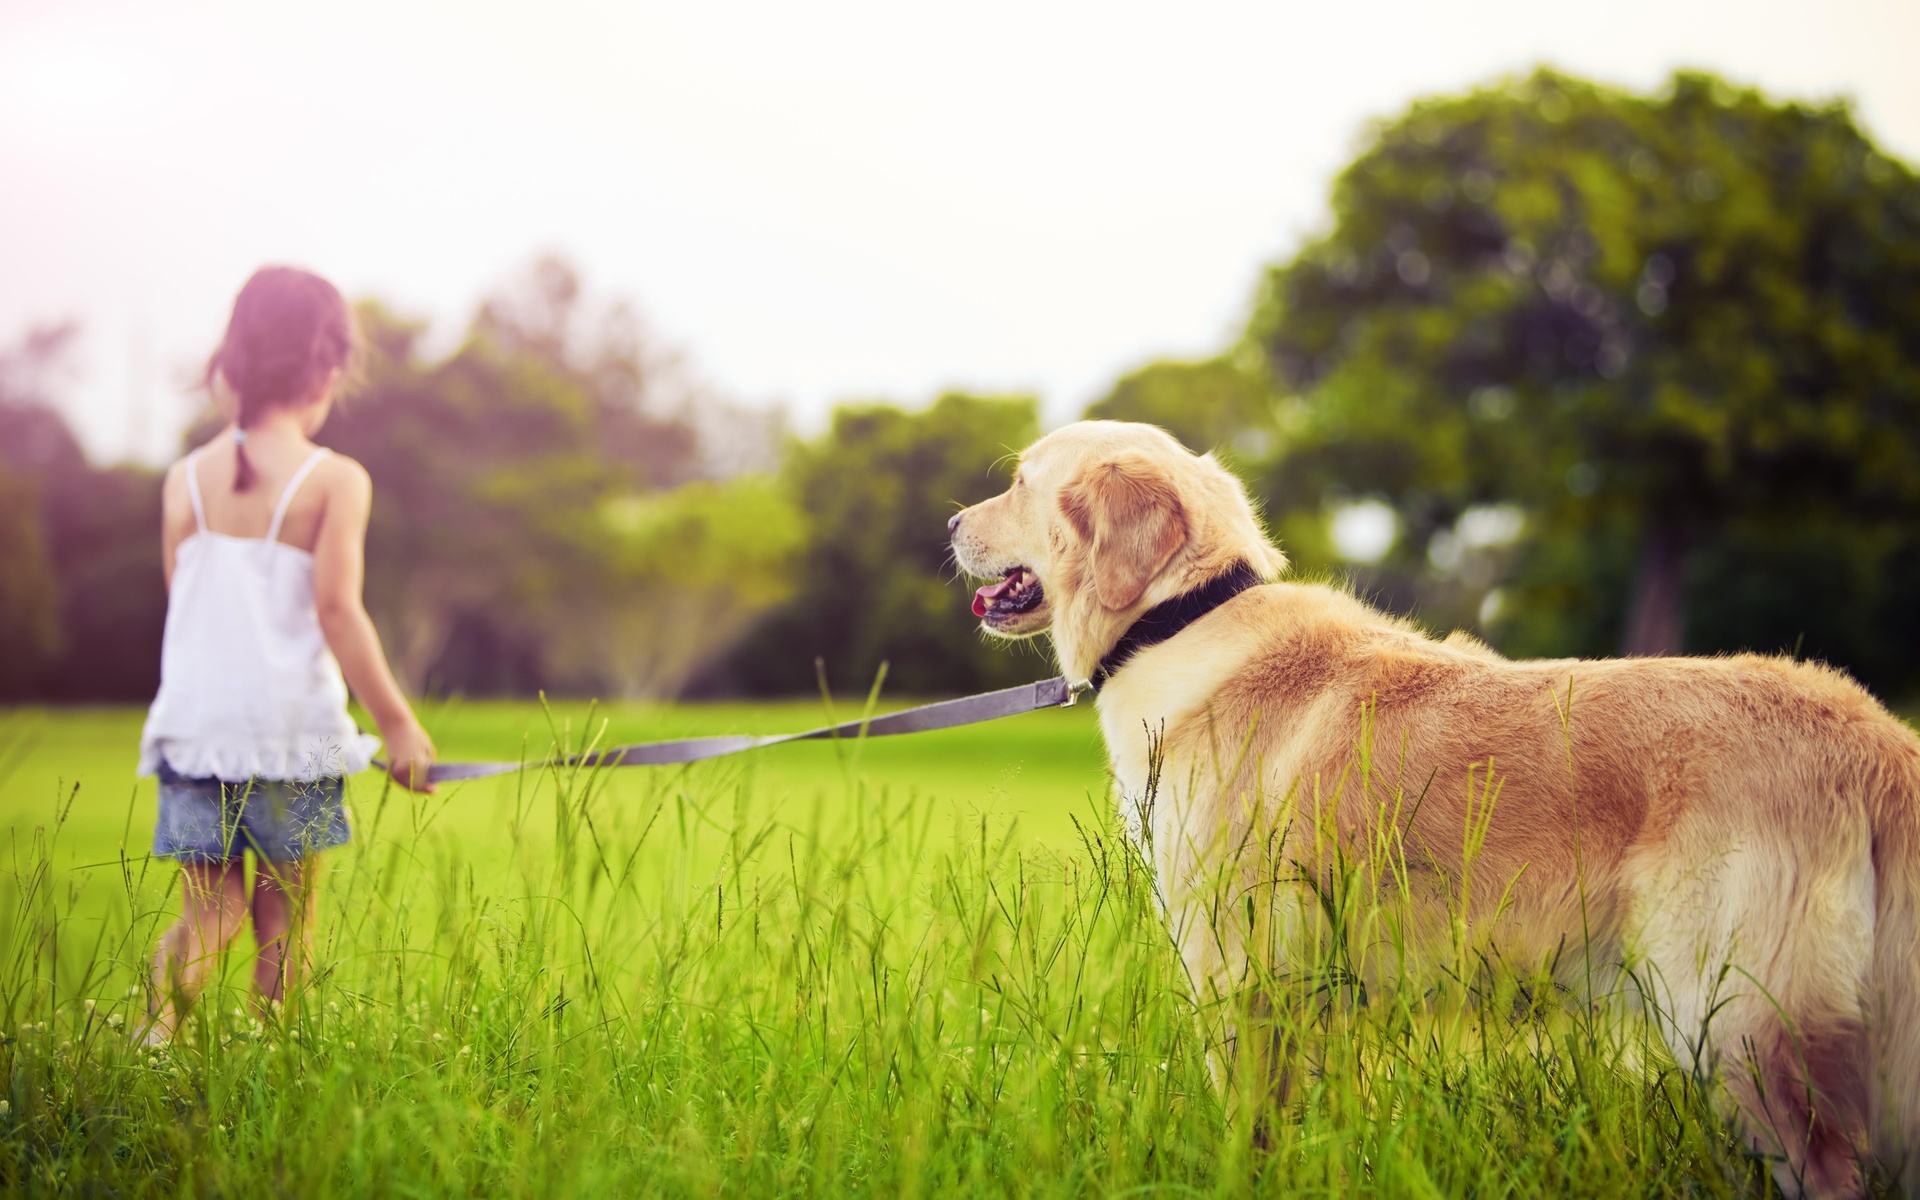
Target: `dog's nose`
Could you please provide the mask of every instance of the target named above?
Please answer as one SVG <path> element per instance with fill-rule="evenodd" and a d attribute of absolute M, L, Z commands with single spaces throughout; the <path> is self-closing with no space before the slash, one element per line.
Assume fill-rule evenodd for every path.
<path fill-rule="evenodd" d="M 956 512 L 948 521 L 947 526 L 950 536 L 956 533 L 961 522 L 962 518 L 962 514 Z"/>

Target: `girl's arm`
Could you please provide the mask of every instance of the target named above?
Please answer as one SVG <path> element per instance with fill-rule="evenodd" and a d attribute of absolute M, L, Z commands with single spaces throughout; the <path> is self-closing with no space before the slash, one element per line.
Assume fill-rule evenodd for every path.
<path fill-rule="evenodd" d="M 186 479 L 186 460 L 182 458 L 171 465 L 164 478 L 162 492 L 162 544 L 164 581 L 170 592 L 179 544 L 196 529 Z"/>
<path fill-rule="evenodd" d="M 337 456 L 328 463 L 330 478 L 314 550 L 313 576 L 316 606 L 321 627 L 350 688 L 378 723 L 394 780 L 416 791 L 434 791 L 426 775 L 435 758 L 434 748 L 393 676 L 363 602 L 365 537 L 371 505 L 371 479 L 360 464 Z"/>

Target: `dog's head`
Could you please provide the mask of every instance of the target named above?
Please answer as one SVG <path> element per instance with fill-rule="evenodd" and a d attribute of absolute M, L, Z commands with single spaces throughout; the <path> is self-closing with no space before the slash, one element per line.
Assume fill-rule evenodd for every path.
<path fill-rule="evenodd" d="M 1086 420 L 1051 433 L 1025 450 L 1009 491 L 956 514 L 949 525 L 956 562 L 970 576 L 996 580 L 976 592 L 972 609 L 988 632 L 1002 637 L 1024 637 L 1051 630 L 1062 670 L 1071 681 L 1084 681 L 1134 620 L 1154 605 L 1197 587 L 1245 559 L 1262 578 L 1273 578 L 1286 560 L 1266 537 L 1239 481 L 1210 456 L 1195 456 L 1157 426 Z"/>

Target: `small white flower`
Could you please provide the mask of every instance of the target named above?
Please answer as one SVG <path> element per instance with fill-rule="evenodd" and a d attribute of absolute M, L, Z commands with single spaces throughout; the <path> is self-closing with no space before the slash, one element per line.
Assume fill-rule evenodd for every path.
<path fill-rule="evenodd" d="M 108 1015 L 107 1022 L 110 1027 L 117 1029 L 121 1027 L 124 1023 L 124 1018 L 122 1014 L 116 1012 Z"/>
<path fill-rule="evenodd" d="M 84 1006 L 90 1013 L 96 1009 L 97 1003 L 95 999 L 91 998 L 84 999 Z"/>
<path fill-rule="evenodd" d="M 0 1119 L 5 1119 L 10 1117 L 11 1109 L 10 1101 L 4 1099 L 0 1099 Z"/>
<path fill-rule="evenodd" d="M 457 1053 L 461 1056 L 466 1056 L 471 1054 L 471 1045 L 462 1045 Z"/>
<path fill-rule="evenodd" d="M 344 1048 L 350 1051 L 356 1049 L 356 1043 L 352 1041 L 345 1041 L 343 1044 Z"/>

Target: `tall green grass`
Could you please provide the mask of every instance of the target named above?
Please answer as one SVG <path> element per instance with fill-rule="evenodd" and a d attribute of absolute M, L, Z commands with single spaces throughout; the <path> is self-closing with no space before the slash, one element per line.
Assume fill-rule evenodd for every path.
<path fill-rule="evenodd" d="M 1389 987 L 1342 957 L 1408 916 L 1378 872 L 1337 870 L 1274 885 L 1305 888 L 1297 971 L 1269 976 L 1261 1013 L 1291 1052 L 1293 1087 L 1276 1108 L 1244 1072 L 1217 1086 L 1219 1008 L 1195 1001 L 1143 865 L 1103 804 L 1087 804 L 1072 839 L 1039 844 L 923 792 L 875 786 L 849 757 L 838 783 L 807 806 L 770 800 L 771 780 L 737 768 L 622 773 L 616 802 L 607 772 L 526 773 L 504 798 L 505 850 L 480 864 L 465 850 L 472 817 L 453 798 L 361 793 L 359 849 L 336 858 L 314 938 L 316 973 L 281 1012 L 255 1017 L 245 991 L 245 940 L 168 1049 L 139 1044 L 149 950 L 174 909 L 172 867 L 128 852 L 94 865 L 61 853 L 74 793 L 47 796 L 40 823 L 17 822 L 0 887 L 0 1186 L 18 1195 L 877 1195 L 1734 1196 L 1766 1193 L 1765 1166 L 1749 1159 L 1643 1025 L 1488 967 L 1467 927 Z"/>

